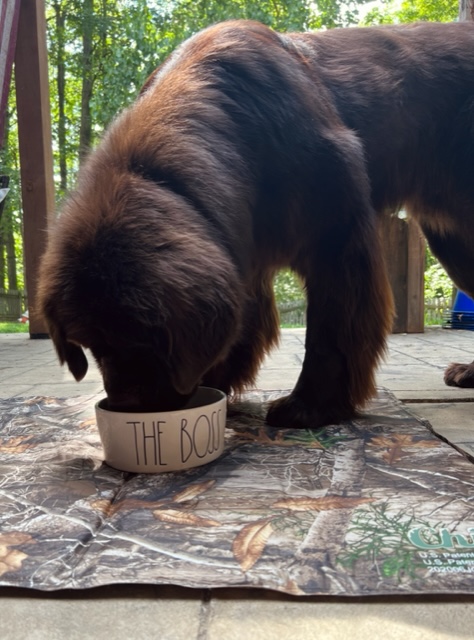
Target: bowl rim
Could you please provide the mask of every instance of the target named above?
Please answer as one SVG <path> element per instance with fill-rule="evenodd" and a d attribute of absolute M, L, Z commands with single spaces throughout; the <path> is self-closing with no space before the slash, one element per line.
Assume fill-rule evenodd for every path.
<path fill-rule="evenodd" d="M 104 414 L 120 416 L 121 415 L 128 415 L 151 416 L 160 414 L 161 415 L 171 415 L 181 413 L 184 411 L 191 411 L 200 408 L 207 407 L 211 407 L 227 399 L 227 394 L 219 389 L 206 386 L 199 386 L 188 402 L 201 390 L 214 392 L 220 396 L 211 402 L 200 404 L 190 407 L 185 406 L 179 409 L 168 411 L 158 411 L 160 410 L 143 412 L 137 411 L 111 411 L 100 406 L 100 403 L 107 399 L 106 397 L 99 400 L 95 403 L 95 408 L 96 412 L 101 412 Z"/>

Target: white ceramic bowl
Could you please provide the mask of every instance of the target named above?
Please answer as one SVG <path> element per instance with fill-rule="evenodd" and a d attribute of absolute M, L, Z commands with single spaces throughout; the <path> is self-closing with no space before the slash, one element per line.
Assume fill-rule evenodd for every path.
<path fill-rule="evenodd" d="M 200 386 L 197 391 L 182 410 L 163 412 L 131 413 L 110 411 L 101 407 L 102 400 L 95 405 L 97 424 L 103 447 L 107 464 L 122 471 L 141 473 L 155 473 L 184 470 L 211 462 L 223 453 L 227 403 L 226 395 L 218 390 Z"/>

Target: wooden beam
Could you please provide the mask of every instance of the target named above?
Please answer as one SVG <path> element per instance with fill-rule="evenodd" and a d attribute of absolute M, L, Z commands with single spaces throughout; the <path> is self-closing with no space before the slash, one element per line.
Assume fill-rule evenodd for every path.
<path fill-rule="evenodd" d="M 382 238 L 384 249 L 384 255 L 387 266 L 389 279 L 394 298 L 396 315 L 392 329 L 393 333 L 405 333 L 407 322 L 407 278 L 406 223 L 395 216 L 384 216 L 381 221 L 382 233 Z"/>
<path fill-rule="evenodd" d="M 393 329 L 393 333 L 419 333 L 424 331 L 424 278 L 425 244 L 417 224 L 413 221 L 407 221 L 394 216 L 385 216 L 381 221 L 382 240 L 389 278 L 394 297 L 396 313 Z"/>
<path fill-rule="evenodd" d="M 418 224 L 412 220 L 408 220 L 407 227 L 407 306 L 406 333 L 420 333 L 424 332 L 424 281 L 425 259 L 425 242 Z"/>
<path fill-rule="evenodd" d="M 48 75 L 46 36 L 45 7 L 44 0 L 21 0 L 15 59 L 15 78 L 17 103 L 24 232 L 24 260 L 29 312 L 29 329 L 31 338 L 47 337 L 47 330 L 35 307 L 36 295 L 36 284 L 40 257 L 45 248 L 48 219 L 54 212 L 54 191 Z"/>
<path fill-rule="evenodd" d="M 2 148 L 5 124 L 5 115 L 7 108 L 8 98 L 13 60 L 16 45 L 17 29 L 20 0 L 3 0 L 0 3 L 0 148 Z"/>

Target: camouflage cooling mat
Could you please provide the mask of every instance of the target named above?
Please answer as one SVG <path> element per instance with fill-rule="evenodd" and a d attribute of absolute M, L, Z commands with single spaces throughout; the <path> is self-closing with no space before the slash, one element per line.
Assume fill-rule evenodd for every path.
<path fill-rule="evenodd" d="M 261 587 L 299 595 L 352 595 L 430 593 L 463 593 L 474 592 L 474 466 L 471 460 L 432 434 L 428 427 L 406 411 L 387 391 L 381 389 L 366 418 L 318 430 L 277 430 L 264 426 L 265 402 L 283 392 L 251 392 L 244 402 L 230 408 L 225 455 L 216 462 L 181 474 L 137 475 L 119 472 L 105 465 L 93 414 L 93 397 L 64 399 L 44 398 L 0 400 L 0 584 L 47 590 L 93 587 L 110 583 L 173 584 L 201 588 L 226 587 Z"/>

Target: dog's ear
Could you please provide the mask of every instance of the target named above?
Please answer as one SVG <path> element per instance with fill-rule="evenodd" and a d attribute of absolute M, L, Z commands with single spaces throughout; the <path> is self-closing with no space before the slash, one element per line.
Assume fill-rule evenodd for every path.
<path fill-rule="evenodd" d="M 215 331 L 216 327 L 204 326 L 203 322 L 199 328 L 195 323 L 187 332 L 185 326 L 178 333 L 174 330 L 173 344 L 170 362 L 170 373 L 173 386 L 180 394 L 187 395 L 193 392 L 195 388 L 201 381 L 205 373 L 213 366 L 226 357 L 233 341 L 236 327 L 231 323 L 221 318 L 219 330 Z"/>
<path fill-rule="evenodd" d="M 165 202 L 166 208 L 173 211 L 173 228 L 163 225 L 155 236 L 161 239 L 158 246 L 153 245 L 151 255 L 142 261 L 141 276 L 144 284 L 138 289 L 147 294 L 140 306 L 143 310 L 141 322 L 151 328 L 157 359 L 163 362 L 173 388 L 182 395 L 189 395 L 201 382 L 204 375 L 227 357 L 241 330 L 245 294 L 241 276 L 226 250 L 214 239 L 206 226 L 194 222 L 196 214 L 191 215 L 178 198 Z M 159 199 L 157 209 L 164 206 Z"/>
<path fill-rule="evenodd" d="M 88 369 L 88 362 L 86 357 L 82 348 L 72 343 L 66 342 L 64 346 L 65 357 L 64 359 L 67 364 L 70 371 L 78 383 L 84 378 Z"/>
<path fill-rule="evenodd" d="M 240 331 L 242 312 L 240 299 L 236 291 L 238 286 L 233 287 L 226 292 L 209 289 L 206 293 L 206 298 L 196 298 L 195 305 L 188 307 L 187 313 L 182 315 L 180 322 L 173 322 L 172 326 L 166 328 L 166 333 L 169 371 L 173 387 L 184 396 L 190 394 L 201 381 L 204 375 L 213 367 L 226 358 Z"/>
<path fill-rule="evenodd" d="M 65 286 L 65 280 L 62 276 L 58 254 L 52 249 L 48 255 L 47 251 L 43 256 L 40 266 L 40 272 L 38 281 L 37 302 L 37 310 L 44 320 L 61 364 L 67 363 L 69 369 L 77 382 L 81 381 L 87 373 L 88 363 L 82 348 L 76 344 L 67 341 L 66 334 L 62 327 L 62 323 L 58 316 L 58 307 L 61 303 L 61 299 Z"/>
<path fill-rule="evenodd" d="M 48 325 L 49 332 L 57 353 L 61 365 L 67 363 L 69 370 L 78 382 L 84 378 L 88 369 L 88 361 L 81 347 L 77 345 L 67 341 L 63 331 L 58 326 L 53 323 L 49 322 Z"/>
<path fill-rule="evenodd" d="M 209 363 L 214 361 L 215 354 L 209 352 L 209 349 L 203 348 L 203 343 L 209 339 L 206 335 L 201 335 L 197 341 L 192 340 L 189 336 L 183 335 L 179 342 L 179 346 L 173 350 L 172 363 L 170 373 L 173 386 L 180 394 L 185 395 L 191 394 L 209 368 Z"/>
<path fill-rule="evenodd" d="M 184 396 L 189 395 L 195 390 L 196 386 L 202 378 L 205 372 L 202 367 L 199 366 L 199 362 L 196 360 L 193 368 L 188 361 L 186 365 L 187 369 L 181 368 L 175 369 L 172 373 L 172 380 L 174 389 L 180 394 Z"/>

